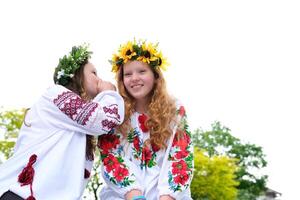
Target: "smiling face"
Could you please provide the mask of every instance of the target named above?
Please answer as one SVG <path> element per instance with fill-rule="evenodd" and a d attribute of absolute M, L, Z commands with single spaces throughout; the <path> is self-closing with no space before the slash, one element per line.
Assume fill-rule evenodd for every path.
<path fill-rule="evenodd" d="M 138 102 L 139 101 L 147 102 L 150 98 L 150 94 L 153 88 L 155 81 L 154 73 L 152 71 L 149 65 L 143 62 L 139 61 L 130 61 L 123 65 L 123 79 L 124 85 L 129 94 Z"/>

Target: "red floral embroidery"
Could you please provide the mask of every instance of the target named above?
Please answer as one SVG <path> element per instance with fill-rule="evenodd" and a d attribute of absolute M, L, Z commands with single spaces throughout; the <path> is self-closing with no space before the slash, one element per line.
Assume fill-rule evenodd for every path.
<path fill-rule="evenodd" d="M 148 165 L 149 162 L 152 158 L 152 154 L 151 150 L 147 147 L 144 147 L 142 150 L 142 159 L 141 159 L 143 163 L 144 161 L 145 165 Z"/>
<path fill-rule="evenodd" d="M 174 177 L 174 182 L 178 184 L 184 185 L 189 179 L 189 175 L 188 174 L 184 172 L 185 173 L 178 174 L 178 175 Z"/>
<path fill-rule="evenodd" d="M 116 148 L 117 145 L 120 144 L 120 141 L 117 135 L 113 134 L 104 134 L 100 136 L 98 141 L 98 145 L 97 146 L 105 152 L 105 153 L 114 148 Z"/>
<path fill-rule="evenodd" d="M 189 136 L 186 132 L 182 132 L 184 133 L 176 133 L 175 137 L 172 144 L 172 147 L 177 146 L 182 150 L 185 150 L 188 146 L 190 144 L 191 140 Z"/>
<path fill-rule="evenodd" d="M 181 174 L 186 172 L 188 168 L 188 167 L 185 161 L 184 160 L 180 160 L 180 161 L 172 163 L 172 169 L 173 167 L 172 172 L 172 174 Z"/>
<path fill-rule="evenodd" d="M 179 116 L 181 116 L 181 117 L 185 115 L 185 108 L 182 106 L 180 106 L 179 110 L 179 114 L 178 112 Z"/>
<path fill-rule="evenodd" d="M 106 179 L 116 185 L 122 187 L 126 187 L 132 184 L 135 180 L 133 174 L 129 175 L 128 167 L 125 164 L 124 158 L 119 154 L 121 153 L 118 148 L 122 149 L 122 147 L 120 143 L 120 138 L 123 137 L 119 134 L 105 134 L 100 136 L 98 142 L 97 147 L 98 145 L 101 155 L 101 159 L 104 170 L 105 179 Z"/>
<path fill-rule="evenodd" d="M 115 176 L 116 180 L 120 182 L 121 181 L 127 176 L 129 175 L 129 173 L 127 169 L 125 168 L 119 167 L 114 171 L 113 175 Z"/>
<path fill-rule="evenodd" d="M 181 159 L 186 158 L 189 154 L 190 153 L 186 150 L 182 150 L 178 151 L 175 155 L 176 160 L 177 159 Z"/>
<path fill-rule="evenodd" d="M 151 144 L 152 148 L 152 150 L 155 152 L 157 152 L 161 149 L 155 144 Z"/>
<path fill-rule="evenodd" d="M 138 137 L 136 137 L 138 136 L 134 137 L 133 142 L 134 148 L 137 150 L 135 151 L 139 151 L 140 147 L 140 142 Z"/>
<path fill-rule="evenodd" d="M 38 155 L 33 154 L 29 159 L 29 161 L 27 165 L 22 171 L 19 175 L 18 178 L 18 182 L 22 183 L 21 184 L 21 186 L 30 185 L 30 189 L 31 195 L 25 200 L 35 200 L 34 196 L 33 195 L 32 185 L 35 172 L 35 171 L 32 165 L 36 162 L 37 156 Z"/>
<path fill-rule="evenodd" d="M 168 176 L 169 180 L 168 180 L 170 188 L 172 191 L 176 192 L 188 187 L 190 184 L 193 172 L 193 161 L 192 144 L 188 127 L 186 117 L 185 111 L 183 105 L 177 110 L 178 114 L 181 118 L 180 123 L 180 129 L 176 133 L 172 143 L 172 150 L 169 156 L 168 160 L 172 162 L 172 165 Z"/>
<path fill-rule="evenodd" d="M 112 171 L 113 169 L 118 168 L 120 164 L 119 163 L 119 162 L 116 157 L 111 154 L 109 154 L 108 157 L 104 158 L 103 160 L 103 164 L 106 168 L 106 170 L 108 173 Z"/>
<path fill-rule="evenodd" d="M 86 168 L 84 172 L 84 177 L 85 179 L 90 177 L 90 170 L 89 172 Z"/>
<path fill-rule="evenodd" d="M 147 117 L 145 114 L 140 114 L 138 117 L 139 125 L 140 129 L 144 132 L 148 132 L 149 130 L 147 127 L 145 123 L 146 123 Z"/>

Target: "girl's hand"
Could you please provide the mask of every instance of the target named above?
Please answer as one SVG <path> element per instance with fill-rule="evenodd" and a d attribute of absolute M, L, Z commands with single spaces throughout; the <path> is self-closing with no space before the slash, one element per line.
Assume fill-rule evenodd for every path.
<path fill-rule="evenodd" d="M 160 200 L 176 200 L 173 198 L 169 195 L 161 195 L 159 199 Z"/>
<path fill-rule="evenodd" d="M 106 90 L 111 90 L 116 91 L 116 89 L 115 85 L 110 82 L 101 80 L 100 82 L 99 80 L 97 87 L 98 93 L 102 92 Z"/>
<path fill-rule="evenodd" d="M 140 190 L 134 189 L 126 193 L 125 198 L 127 200 L 132 200 L 133 197 L 136 196 L 142 195 L 142 192 Z"/>

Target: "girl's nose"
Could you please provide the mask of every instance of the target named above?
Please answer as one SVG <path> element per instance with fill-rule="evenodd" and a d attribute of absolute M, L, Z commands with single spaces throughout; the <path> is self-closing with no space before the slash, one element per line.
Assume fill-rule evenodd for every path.
<path fill-rule="evenodd" d="M 132 76 L 132 80 L 134 81 L 139 79 L 139 77 L 137 73 L 133 73 Z"/>

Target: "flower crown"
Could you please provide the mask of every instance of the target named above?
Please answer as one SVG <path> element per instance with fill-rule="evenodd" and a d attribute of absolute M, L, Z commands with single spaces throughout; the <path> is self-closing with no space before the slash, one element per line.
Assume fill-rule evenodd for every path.
<path fill-rule="evenodd" d="M 166 66 L 170 65 L 169 64 L 166 59 L 162 54 L 161 51 L 158 51 L 158 43 L 156 44 L 150 43 L 146 43 L 146 41 L 142 41 L 136 42 L 135 40 L 133 41 L 129 41 L 123 45 L 121 45 L 119 49 L 117 54 L 113 54 L 113 56 L 111 60 L 108 61 L 112 64 L 112 72 L 117 72 L 121 66 L 122 66 L 129 61 L 138 60 L 136 61 L 141 61 L 148 64 L 153 68 L 159 67 L 164 70 L 166 70 Z"/>
<path fill-rule="evenodd" d="M 91 51 L 88 51 L 88 44 L 84 44 L 80 46 L 73 46 L 71 51 L 69 55 L 65 55 L 64 57 L 59 59 L 59 63 L 55 70 L 54 77 L 54 82 L 57 84 L 65 86 L 69 83 L 71 79 L 74 75 L 75 71 L 80 68 L 80 66 L 90 58 L 92 53 Z"/>

